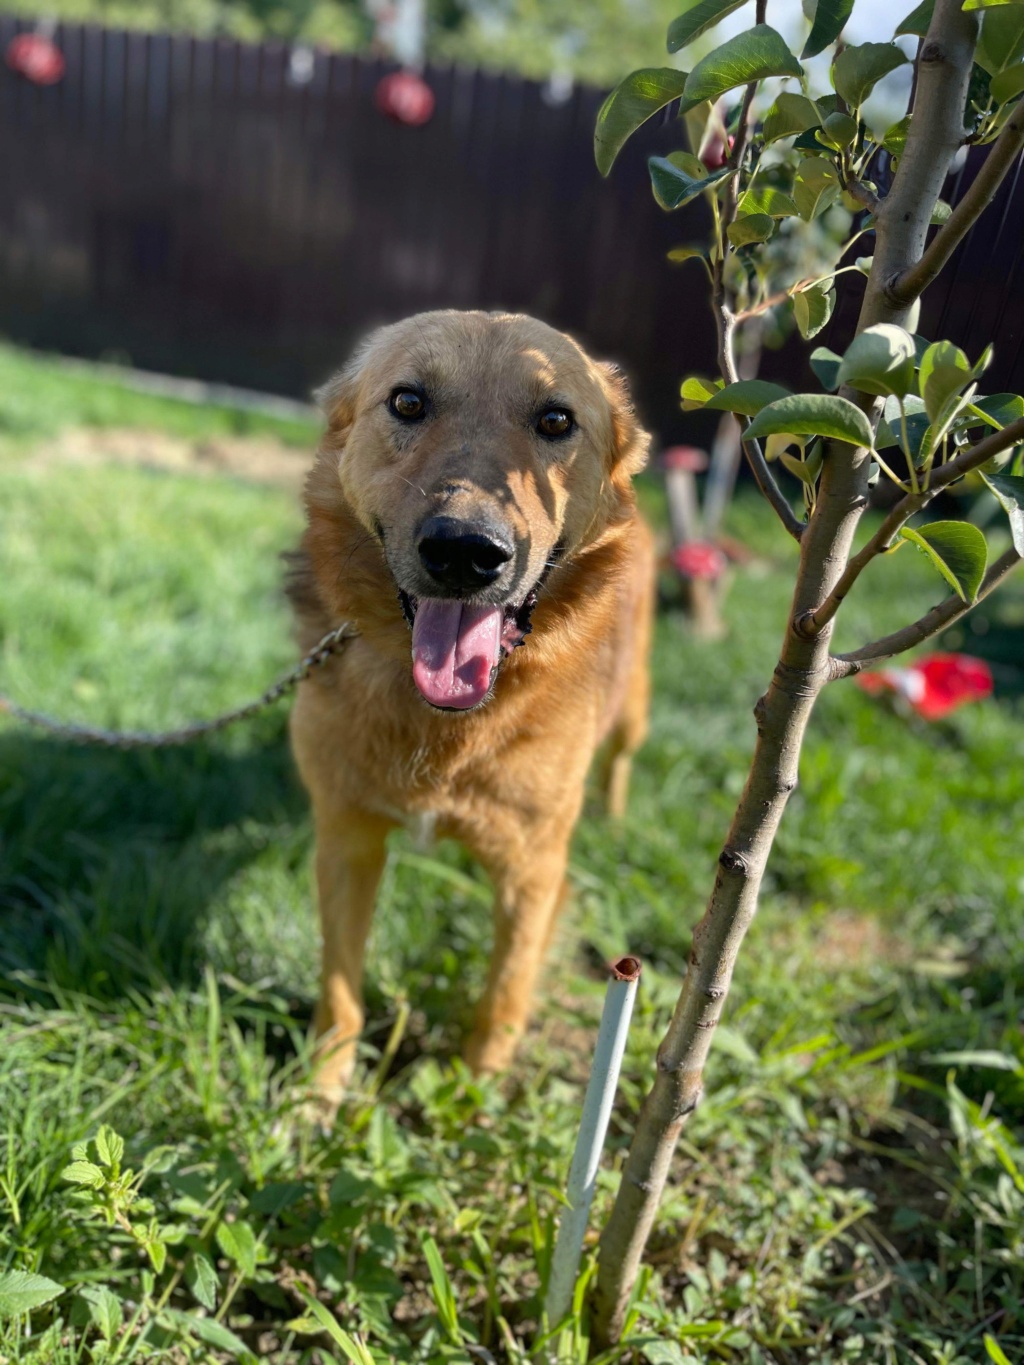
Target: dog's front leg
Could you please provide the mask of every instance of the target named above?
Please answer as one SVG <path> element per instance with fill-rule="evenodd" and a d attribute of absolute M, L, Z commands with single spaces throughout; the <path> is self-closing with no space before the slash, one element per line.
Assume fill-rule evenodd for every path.
<path fill-rule="evenodd" d="M 487 866 L 495 886 L 494 945 L 486 988 L 477 1011 L 475 1026 L 465 1048 L 466 1061 L 476 1073 L 498 1071 L 508 1066 L 528 1021 L 536 979 L 565 894 L 569 833 L 546 844 L 534 845 L 517 860 L 487 859 Z"/>
<path fill-rule="evenodd" d="M 372 919 L 377 889 L 386 858 L 386 837 L 391 825 L 388 821 L 357 810 L 331 812 L 329 818 L 316 811 L 316 868 L 319 914 L 323 941 L 320 997 L 315 1015 L 315 1030 L 318 1037 L 316 1085 L 324 1109 L 333 1115 L 355 1068 L 357 1040 L 364 1022 L 362 982 L 365 947 Z"/>

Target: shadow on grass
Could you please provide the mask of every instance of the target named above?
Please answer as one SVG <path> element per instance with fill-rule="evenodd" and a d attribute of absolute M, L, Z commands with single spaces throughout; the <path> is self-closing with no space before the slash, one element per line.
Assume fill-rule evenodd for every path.
<path fill-rule="evenodd" d="M 300 860 L 309 852 L 305 798 L 292 765 L 282 725 L 243 749 L 207 743 L 159 752 L 124 752 L 87 748 L 10 732 L 0 737 L 0 973 L 9 991 L 33 993 L 35 983 L 107 999 L 159 983 L 190 984 L 199 979 L 203 963 L 203 936 L 212 902 L 226 882 L 277 839 Z"/>

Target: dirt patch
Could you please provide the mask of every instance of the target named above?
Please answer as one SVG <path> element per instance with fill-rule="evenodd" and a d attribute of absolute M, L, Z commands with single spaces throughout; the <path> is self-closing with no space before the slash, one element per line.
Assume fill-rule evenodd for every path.
<path fill-rule="evenodd" d="M 70 428 L 40 447 L 33 457 L 36 464 L 58 463 L 93 467 L 112 464 L 128 465 L 202 476 L 228 476 L 299 492 L 312 461 L 313 452 L 294 448 L 268 437 L 242 437 L 219 436 L 191 440 L 156 431 L 125 428 Z"/>

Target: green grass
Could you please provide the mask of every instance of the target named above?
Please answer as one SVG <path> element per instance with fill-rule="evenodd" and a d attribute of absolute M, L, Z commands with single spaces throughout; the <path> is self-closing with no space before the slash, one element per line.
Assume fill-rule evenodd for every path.
<path fill-rule="evenodd" d="M 376 1361 L 527 1360 L 602 991 L 593 964 L 630 948 L 646 964 L 594 1220 L 604 1215 L 753 744 L 752 707 L 774 664 L 791 581 L 794 554 L 759 502 L 741 501 L 732 528 L 766 555 L 734 578 L 726 641 L 700 644 L 670 610 L 658 622 L 654 727 L 621 832 L 590 814 L 577 833 L 572 869 L 576 893 L 531 1036 L 513 1073 L 500 1082 L 475 1083 L 455 1059 L 468 1001 L 482 983 L 488 948 L 488 892 L 477 870 L 451 845 L 423 854 L 395 839 L 371 945 L 364 1080 L 329 1137 L 308 1125 L 297 1102 L 308 1076 L 307 1028 L 317 975 L 307 810 L 287 753 L 284 709 L 210 743 L 157 755 L 83 751 L 3 723 L 0 741 L 0 1267 L 46 1276 L 64 1289 L 52 1302 L 0 1327 L 0 1359 L 39 1364 L 121 1360 L 346 1360 L 365 1341 Z M 1021 1041 L 1024 711 L 1014 698 L 972 707 L 931 728 L 899 716 L 845 682 L 823 696 L 708 1072 L 706 1099 L 685 1131 L 623 1358 L 661 1362 L 986 1362 L 988 1332 L 1012 1361 L 1024 1352 L 1024 1045 Z M 24 703 L 94 724 L 150 727 L 212 713 L 251 696 L 293 659 L 276 555 L 294 542 L 300 518 L 284 492 L 124 468 L 72 468 L 32 461 L 33 431 L 0 466 L 0 688 Z M 53 394 L 46 422 L 201 423 L 223 417 L 120 394 L 108 419 L 96 395 L 32 360 L 2 352 L 0 374 Z M 907 553 L 873 567 L 843 626 L 849 643 L 881 633 L 930 605 L 943 591 L 922 560 Z M 127 1166 L 146 1173 L 136 1204 L 90 1145 L 102 1123 L 124 1136 Z M 60 1173 L 75 1158 L 97 1166 L 99 1189 L 74 1187 Z M 1005 613 L 1024 607 L 1020 583 L 1007 590 Z M 310 1290 L 329 1312 L 330 1333 L 308 1304 Z"/>

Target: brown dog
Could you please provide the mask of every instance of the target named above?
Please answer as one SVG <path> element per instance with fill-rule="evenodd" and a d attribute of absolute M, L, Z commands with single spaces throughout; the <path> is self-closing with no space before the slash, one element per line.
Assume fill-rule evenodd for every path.
<path fill-rule="evenodd" d="M 613 814 L 624 808 L 631 756 L 646 734 L 653 561 L 649 533 L 638 515 L 630 478 L 644 463 L 649 438 L 634 421 L 624 383 L 611 366 L 594 362 L 569 338 L 526 316 L 447 311 L 423 314 L 376 332 L 321 396 L 329 424 L 305 493 L 309 521 L 290 589 L 305 647 L 344 620 L 360 631 L 340 656 L 301 686 L 291 725 L 294 754 L 313 803 L 323 964 L 316 1028 L 320 1038 L 319 1088 L 325 1104 L 336 1104 L 351 1073 L 363 1017 L 361 983 L 365 947 L 390 828 L 425 821 L 464 844 L 490 874 L 496 889 L 494 947 L 489 979 L 465 1053 L 474 1070 L 505 1067 L 526 1024 L 534 983 L 562 896 L 569 848 L 594 750 L 608 740 L 607 793 Z"/>

